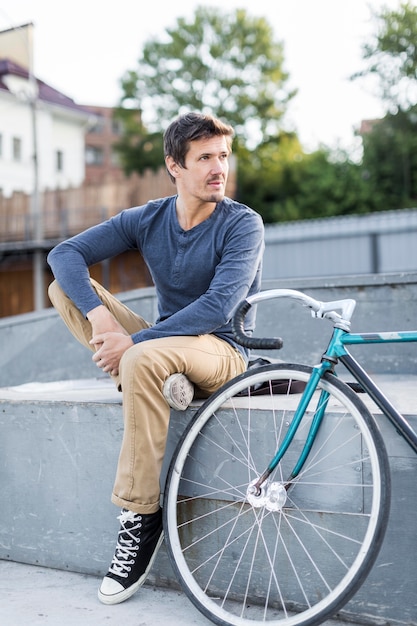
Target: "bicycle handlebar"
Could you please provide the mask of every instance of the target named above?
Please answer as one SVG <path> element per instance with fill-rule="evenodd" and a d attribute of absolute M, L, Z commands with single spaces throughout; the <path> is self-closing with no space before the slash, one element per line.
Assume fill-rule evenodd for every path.
<path fill-rule="evenodd" d="M 248 336 L 245 332 L 244 327 L 244 320 L 247 313 L 253 305 L 264 300 L 285 297 L 297 300 L 311 310 L 313 317 L 329 319 L 334 325 L 347 331 L 350 329 L 350 321 L 356 305 L 356 301 L 352 299 L 346 299 L 334 301 L 324 302 L 319 301 L 299 291 L 288 289 L 274 289 L 262 291 L 242 301 L 238 306 L 231 320 L 232 330 L 235 336 L 237 342 L 241 345 L 250 349 L 281 349 L 283 345 L 283 341 L 281 337 L 260 338 Z M 337 313 L 336 309 L 341 309 L 341 314 Z"/>
<path fill-rule="evenodd" d="M 281 349 L 283 345 L 283 341 L 280 337 L 270 338 L 257 338 L 249 336 L 245 333 L 244 326 L 244 320 L 247 313 L 252 305 L 248 300 L 243 300 L 238 306 L 233 316 L 231 323 L 233 333 L 237 342 L 241 345 L 250 349 Z"/>

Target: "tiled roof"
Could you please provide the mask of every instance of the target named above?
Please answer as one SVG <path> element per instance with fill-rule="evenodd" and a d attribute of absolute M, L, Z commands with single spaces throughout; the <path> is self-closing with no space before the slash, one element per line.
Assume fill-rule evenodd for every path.
<path fill-rule="evenodd" d="M 91 114 L 87 108 L 77 104 L 72 99 L 41 80 L 35 78 L 38 89 L 38 99 L 48 103 L 64 107 L 73 111 L 87 114 Z M 29 74 L 28 70 L 12 61 L 8 59 L 0 59 L 0 90 L 10 91 L 9 90 L 3 79 L 5 76 L 10 75 L 18 76 L 24 78 L 29 79 Z"/>

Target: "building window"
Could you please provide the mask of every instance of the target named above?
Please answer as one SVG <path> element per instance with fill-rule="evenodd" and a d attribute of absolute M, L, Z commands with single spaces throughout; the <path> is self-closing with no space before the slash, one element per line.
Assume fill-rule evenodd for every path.
<path fill-rule="evenodd" d="M 64 168 L 64 162 L 63 164 L 64 158 L 64 156 L 62 151 L 61 150 L 57 150 L 56 153 L 56 171 L 59 172 L 63 172 Z"/>
<path fill-rule="evenodd" d="M 115 150 L 111 150 L 111 164 L 116 167 L 121 167 L 121 161 L 120 154 Z"/>
<path fill-rule="evenodd" d="M 112 118 L 111 125 L 112 129 L 112 133 L 115 135 L 122 135 L 123 130 L 123 126 L 121 121 L 114 118 Z"/>
<path fill-rule="evenodd" d="M 95 146 L 86 146 L 86 161 L 87 165 L 102 165 L 104 160 L 104 156 L 103 149 Z"/>
<path fill-rule="evenodd" d="M 22 158 L 22 143 L 21 139 L 17 137 L 13 137 L 12 142 L 12 156 L 14 161 L 16 161 L 20 162 Z"/>
<path fill-rule="evenodd" d="M 98 116 L 94 123 L 94 124 L 89 130 L 90 133 L 97 134 L 103 134 L 105 130 L 106 122 L 105 118 L 103 117 Z"/>

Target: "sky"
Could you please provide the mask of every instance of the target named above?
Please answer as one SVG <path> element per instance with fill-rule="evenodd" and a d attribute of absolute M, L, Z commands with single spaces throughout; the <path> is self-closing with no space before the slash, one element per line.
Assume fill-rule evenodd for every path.
<path fill-rule="evenodd" d="M 363 81 L 350 81 L 349 76 L 363 68 L 362 47 L 376 27 L 370 12 L 386 6 L 393 9 L 399 6 L 400 0 L 177 0 L 121 0 L 105 3 L 100 0 L 75 0 L 65 3 L 48 0 L 2 0 L 0 7 L 0 31 L 30 22 L 34 23 L 34 72 L 36 76 L 81 104 L 115 106 L 121 94 L 119 81 L 126 70 L 135 69 L 145 41 L 163 36 L 166 28 L 174 27 L 179 17 L 192 18 L 197 6 L 204 5 L 227 12 L 244 7 L 250 16 L 265 17 L 273 28 L 274 39 L 284 44 L 284 68 L 289 74 L 288 87 L 299 90 L 285 116 L 286 128 L 296 131 L 306 150 L 314 150 L 321 145 L 354 150 L 358 143 L 354 133 L 362 119 L 372 119 L 384 115 L 383 103 L 376 97 L 375 87 Z"/>

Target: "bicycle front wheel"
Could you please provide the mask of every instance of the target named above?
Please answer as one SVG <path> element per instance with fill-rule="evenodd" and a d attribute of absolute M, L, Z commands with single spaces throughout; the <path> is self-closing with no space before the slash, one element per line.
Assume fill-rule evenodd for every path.
<path fill-rule="evenodd" d="M 374 419 L 358 396 L 345 384 L 332 375 L 326 375 L 321 381 L 287 450 L 258 495 L 251 487 L 269 465 L 289 428 L 303 387 L 310 376 L 312 369 L 301 365 L 275 364 L 249 371 L 230 382 L 203 404 L 184 433 L 171 462 L 164 498 L 164 520 L 167 548 L 173 567 L 186 594 L 202 613 L 216 624 L 240 626 L 272 625 L 295 626 L 319 624 L 339 610 L 362 584 L 377 556 L 388 520 L 390 487 L 388 463 L 384 445 Z M 326 400 L 325 415 L 306 460 L 295 477 L 294 471 L 318 408 Z"/>

